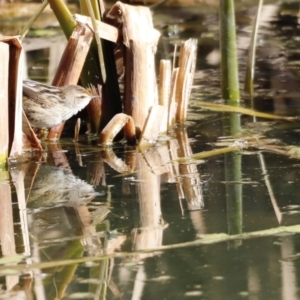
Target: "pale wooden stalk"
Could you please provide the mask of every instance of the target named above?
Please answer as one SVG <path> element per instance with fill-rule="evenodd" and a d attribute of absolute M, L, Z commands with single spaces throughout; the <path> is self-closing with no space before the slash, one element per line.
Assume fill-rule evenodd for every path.
<path fill-rule="evenodd" d="M 83 167 L 82 155 L 81 154 L 80 147 L 78 143 L 75 143 L 75 152 L 77 161 L 79 166 L 82 167 Z"/>
<path fill-rule="evenodd" d="M 75 127 L 74 130 L 74 140 L 75 142 L 79 141 L 79 135 L 81 124 L 81 120 L 79 117 L 76 121 Z"/>
<path fill-rule="evenodd" d="M 26 150 L 26 147 L 23 147 L 25 143 L 29 149 L 41 149 L 40 145 L 36 146 L 34 142 L 31 146 L 31 140 L 30 136 L 27 136 L 26 133 L 22 132 L 22 116 L 22 91 L 23 87 L 22 83 L 23 69 L 23 59 L 22 61 L 23 51 L 22 46 L 20 41 L 17 37 L 1 36 L 0 41 L 6 43 L 9 47 L 10 56 L 9 65 L 9 79 L 8 92 L 9 98 L 8 105 L 8 109 L 6 112 L 8 115 L 9 145 L 10 153 L 9 152 L 10 157 L 15 157 L 22 154 L 22 150 Z M 9 62 L 7 60 L 0 66 L 5 68 L 5 65 Z M 1 84 L 4 84 L 4 78 L 1 79 Z M 1 91 L 3 91 L 5 96 L 5 91 L 2 87 Z M 1 116 L 1 122 L 5 121 Z M 5 74 L 1 74 L 2 76 Z"/>
<path fill-rule="evenodd" d="M 107 17 L 121 21 L 123 34 L 123 42 L 127 48 L 125 59 L 125 85 L 124 108 L 125 113 L 132 116 L 136 125 L 138 134 L 142 131 L 151 107 L 158 102 L 157 97 L 157 92 L 154 55 L 156 51 L 157 42 L 160 35 L 158 31 L 154 29 L 151 14 L 149 8 L 138 6 L 132 6 L 124 4 L 118 1 L 111 9 L 108 13 Z"/>
<path fill-rule="evenodd" d="M 133 144 L 137 143 L 136 142 L 136 136 L 135 125 L 132 117 L 129 116 L 123 113 L 118 113 L 120 114 L 115 115 L 102 131 L 100 135 L 99 141 L 99 145 L 103 146 L 107 146 L 112 145 L 113 141 L 116 136 L 121 130 L 122 129 L 124 129 L 124 135 L 128 143 Z"/>
<path fill-rule="evenodd" d="M 177 81 L 176 94 L 177 107 L 176 116 L 176 122 L 180 124 L 184 123 L 186 120 L 188 103 L 191 92 L 192 85 L 195 69 L 196 61 L 197 39 L 190 39 L 185 41 L 181 46 L 178 65 L 179 65 L 178 77 Z"/>
<path fill-rule="evenodd" d="M 85 59 L 90 48 L 91 43 L 93 38 L 93 31 L 87 25 L 78 22 L 75 27 L 73 32 L 69 39 L 66 47 L 62 57 L 60 61 L 56 75 L 51 83 L 55 86 L 76 85 L 79 79 Z"/>
<path fill-rule="evenodd" d="M 167 132 L 168 128 L 168 124 L 169 112 L 168 114 L 170 104 L 169 103 L 170 99 L 171 79 L 171 61 L 169 60 L 162 60 L 160 61 L 159 82 L 159 104 L 165 107 L 165 113 L 163 119 L 161 123 L 161 132 L 163 133 Z"/>
<path fill-rule="evenodd" d="M 117 28 L 115 27 L 100 21 L 96 20 L 97 32 L 98 32 L 100 37 L 103 39 L 116 43 L 118 39 L 119 35 L 119 32 Z M 81 23 L 81 24 L 85 24 L 89 26 L 89 28 L 93 28 L 92 26 L 92 22 L 90 17 L 78 14 L 75 14 L 74 17 L 75 21 Z"/>
<path fill-rule="evenodd" d="M 0 41 L 0 57 L 1 61 L 0 84 L 0 103 L 1 107 L 0 114 L 0 169 L 4 169 L 6 164 L 7 156 L 8 158 L 9 136 L 9 129 L 8 106 L 8 99 L 9 77 L 9 59 L 10 55 L 9 50 L 9 45 Z"/>
<path fill-rule="evenodd" d="M 56 75 L 53 80 L 52 85 L 56 86 L 73 85 L 77 84 L 87 55 L 93 38 L 93 33 L 91 29 L 87 26 L 78 22 L 69 40 L 63 55 L 60 62 Z M 56 140 L 60 138 L 65 122 L 50 129 L 48 136 L 48 140 Z"/>
<path fill-rule="evenodd" d="M 150 147 L 154 145 L 156 142 L 160 133 L 161 124 L 161 120 L 163 119 L 165 111 L 165 107 L 161 105 L 153 105 L 151 109 L 148 117 L 145 124 L 139 140 L 139 146 L 140 150 L 145 150 Z"/>
<path fill-rule="evenodd" d="M 23 66 L 24 58 L 24 51 L 20 42 L 18 38 L 14 38 L 12 41 L 14 50 L 10 52 L 12 52 L 14 56 L 13 61 L 10 61 L 11 66 L 10 67 L 10 78 L 13 78 L 10 80 L 9 95 L 10 93 L 9 106 L 9 121 L 10 139 L 12 142 L 9 154 L 11 158 L 22 154 L 24 141 L 23 134 L 23 122 L 22 118 L 23 110 L 23 84 L 24 64 Z"/>
<path fill-rule="evenodd" d="M 179 70 L 179 68 L 175 68 L 174 70 L 173 68 L 171 86 L 172 88 L 170 94 L 169 106 L 168 111 L 168 129 L 169 129 L 174 126 L 175 122 L 175 118 L 177 107 L 176 96 L 177 82 Z"/>

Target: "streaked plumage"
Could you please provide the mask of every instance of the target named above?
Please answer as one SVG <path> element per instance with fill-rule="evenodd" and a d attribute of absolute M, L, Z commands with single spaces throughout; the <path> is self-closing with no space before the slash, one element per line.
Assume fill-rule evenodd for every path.
<path fill-rule="evenodd" d="M 23 109 L 32 127 L 39 128 L 49 128 L 57 125 L 67 120 L 88 105 L 88 104 L 93 97 L 87 90 L 80 86 L 72 85 L 60 87 L 56 87 L 29 80 L 23 80 Z"/>

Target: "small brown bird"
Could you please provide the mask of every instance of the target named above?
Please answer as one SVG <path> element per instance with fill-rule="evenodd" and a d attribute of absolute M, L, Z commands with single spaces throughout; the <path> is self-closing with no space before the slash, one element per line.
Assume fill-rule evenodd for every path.
<path fill-rule="evenodd" d="M 100 97 L 91 95 L 87 90 L 80 86 L 72 85 L 60 87 L 56 87 L 29 80 L 23 80 L 23 109 L 32 127 L 39 128 L 51 128 L 70 118 L 89 104 L 90 100 L 95 97 Z"/>

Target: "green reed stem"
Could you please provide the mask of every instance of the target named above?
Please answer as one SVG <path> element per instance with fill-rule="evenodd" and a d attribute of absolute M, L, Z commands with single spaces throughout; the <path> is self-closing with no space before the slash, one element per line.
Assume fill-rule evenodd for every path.
<path fill-rule="evenodd" d="M 76 23 L 71 13 L 65 4 L 64 1 L 60 0 L 48 0 L 48 2 L 56 17 L 59 22 L 62 29 L 66 37 L 69 38 L 71 35 L 76 25 Z"/>
<path fill-rule="evenodd" d="M 219 10 L 220 28 L 220 37 L 221 59 L 222 92 L 222 97 L 225 101 L 225 103 L 233 105 L 239 103 L 240 95 L 239 91 L 238 70 L 237 54 L 236 35 L 234 0 L 220 0 Z"/>

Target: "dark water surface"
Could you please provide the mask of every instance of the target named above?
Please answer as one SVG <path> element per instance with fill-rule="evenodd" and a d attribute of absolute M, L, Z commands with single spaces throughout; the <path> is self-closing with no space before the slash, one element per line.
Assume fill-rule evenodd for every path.
<path fill-rule="evenodd" d="M 11 167 L 10 176 L 0 181 L 1 208 L 3 215 L 0 221 L 1 235 L 1 252 L 3 257 L 12 257 L 15 253 L 22 254 L 20 263 L 15 256 L 5 268 L 5 261 L 0 261 L 0 299 L 206 299 L 282 299 L 289 300 L 300 299 L 300 259 L 300 233 L 288 233 L 290 227 L 300 223 L 300 160 L 266 147 L 219 155 L 180 163 L 176 162 L 177 158 L 233 144 L 223 134 L 223 122 L 226 116 L 221 113 L 204 111 L 196 105 L 199 100 L 220 102 L 220 83 L 218 53 L 218 17 L 216 8 L 196 8 L 158 9 L 154 11 L 155 24 L 163 33 L 158 49 L 160 58 L 170 57 L 173 50 L 173 44 L 189 37 L 199 38 L 199 56 L 188 122 L 185 128 L 176 128 L 168 140 L 164 140 L 155 147 L 143 153 L 119 144 L 105 151 L 97 147 L 95 141 L 88 141 L 85 136 L 77 145 L 69 138 L 62 139 L 61 144 L 47 144 L 46 158 Z M 292 2 L 276 6 L 266 5 L 258 42 L 256 74 L 255 105 L 257 109 L 282 115 L 299 115 L 299 74 L 300 56 L 299 3 Z M 242 135 L 264 134 L 270 146 L 299 145 L 299 126 L 295 123 L 291 124 L 261 120 L 256 125 L 251 117 L 241 116 L 241 122 L 246 132 Z M 239 6 L 237 14 L 241 83 L 243 79 L 252 20 L 256 8 Z M 249 105 L 249 99 L 243 95 L 242 102 Z M 210 244 L 201 244 L 206 238 L 210 238 Z M 280 233 L 279 226 L 288 226 Z M 258 232 L 250 238 L 247 234 Z"/>

